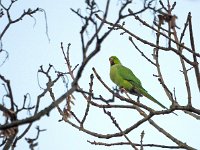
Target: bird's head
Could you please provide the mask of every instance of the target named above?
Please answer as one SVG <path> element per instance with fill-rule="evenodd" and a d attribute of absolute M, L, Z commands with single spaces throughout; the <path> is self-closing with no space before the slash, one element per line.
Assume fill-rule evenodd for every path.
<path fill-rule="evenodd" d="M 110 63 L 111 66 L 117 64 L 121 64 L 120 60 L 115 56 L 111 56 L 109 59 Z"/>

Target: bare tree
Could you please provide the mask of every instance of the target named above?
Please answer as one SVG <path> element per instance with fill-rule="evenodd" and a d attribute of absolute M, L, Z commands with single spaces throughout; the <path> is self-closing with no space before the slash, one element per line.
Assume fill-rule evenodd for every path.
<path fill-rule="evenodd" d="M 80 9 L 71 9 L 81 20 L 83 24 L 80 31 L 80 41 L 82 48 L 82 61 L 72 64 L 70 57 L 70 42 L 66 48 L 62 42 L 60 48 L 63 54 L 67 69 L 66 72 L 57 71 L 52 64 L 46 69 L 42 66 L 39 68 L 38 73 L 44 75 L 47 79 L 46 87 L 41 87 L 44 91 L 38 95 L 36 99 L 36 104 L 32 106 L 29 105 L 29 94 L 24 95 L 24 102 L 22 108 L 17 104 L 12 94 L 12 88 L 9 81 L 4 75 L 0 74 L 1 81 L 6 93 L 2 98 L 0 106 L 4 120 L 1 120 L 0 130 L 1 138 L 1 146 L 4 149 L 14 149 L 18 141 L 22 139 L 29 131 L 33 123 L 51 112 L 53 109 L 57 109 L 61 116 L 61 120 L 69 124 L 73 127 L 86 133 L 91 136 L 103 139 L 111 139 L 117 137 L 125 138 L 126 142 L 121 141 L 115 143 L 92 141 L 87 141 L 93 145 L 112 146 L 119 146 L 128 145 L 135 149 L 143 149 L 146 147 L 153 147 L 173 149 L 197 149 L 185 143 L 188 141 L 182 141 L 157 124 L 153 119 L 156 116 L 160 116 L 165 117 L 165 114 L 170 114 L 178 110 L 188 114 L 189 117 L 200 120 L 200 110 L 192 104 L 192 97 L 191 86 L 195 86 L 200 90 L 200 77 L 198 60 L 200 55 L 196 50 L 194 40 L 192 25 L 191 13 L 188 14 L 184 27 L 179 38 L 177 32 L 178 28 L 176 24 L 177 16 L 172 13 L 176 7 L 176 3 L 171 4 L 169 0 L 165 4 L 161 1 L 153 7 L 154 1 L 144 1 L 142 8 L 136 11 L 127 7 L 130 5 L 134 5 L 131 0 L 121 0 L 117 2 L 121 5 L 115 21 L 110 21 L 108 18 L 110 6 L 110 0 L 107 0 L 104 10 L 99 10 L 98 3 L 94 0 L 85 0 L 87 13 L 86 15 L 81 13 Z M 145 59 L 158 71 L 155 77 L 161 85 L 171 103 L 170 109 L 157 111 L 128 96 L 124 96 L 119 92 L 109 87 L 104 81 L 98 73 L 98 68 L 92 68 L 93 72 L 90 76 L 89 89 L 80 86 L 79 82 L 84 72 L 83 71 L 90 60 L 95 58 L 96 54 L 101 51 L 101 48 L 104 42 L 112 32 L 116 32 L 120 35 L 129 35 L 129 41 L 133 46 L 141 55 Z M 176 98 L 176 89 L 170 90 L 161 69 L 159 53 L 173 53 L 181 64 L 182 68 L 181 72 L 184 78 L 184 82 L 187 93 L 187 105 L 184 106 L 179 104 L 179 99 Z M 145 135 L 144 130 L 141 134 L 141 142 L 137 143 L 130 139 L 128 135 L 143 124 L 148 123 L 176 145 L 162 145 L 158 143 L 143 144 L 143 139 Z M 102 110 L 106 117 L 110 119 L 118 132 L 105 134 L 88 129 L 85 125 L 88 116 L 91 112 L 91 108 Z M 14 21 L 9 13 L 10 9 L 16 1 L 11 1 L 10 5 L 6 7 L 0 2 L 1 7 L 0 16 L 0 20 L 3 16 L 8 18 L 8 23 L 1 32 L 0 39 L 2 39 L 5 33 L 11 25 L 20 21 L 24 17 L 33 15 L 43 9 L 37 8 L 34 10 L 29 9 L 16 19 Z M 116 110 L 121 111 L 124 109 L 137 112 L 141 119 L 125 129 L 120 126 L 120 122 L 116 118 L 111 111 Z M 137 35 L 125 26 L 126 20 L 132 20 L 141 23 L 143 27 L 152 31 L 156 36 L 154 43 Z M 78 117 L 72 108 L 75 93 L 80 93 L 82 96 L 82 101 L 86 101 L 85 111 L 83 117 Z M 73 79 L 71 85 L 65 93 L 56 99 L 54 95 L 53 87 L 62 79 L 65 83 L 69 85 L 66 81 L 66 77 Z M 106 91 L 113 95 L 111 98 L 104 94 L 96 96 L 94 88 L 94 80 L 98 80 L 102 84 Z M 36 145 L 40 132 L 45 130 L 37 127 L 37 138 L 25 138 L 32 150 Z M 51 104 L 39 110 L 40 103 L 42 98 L 48 95 L 49 94 L 52 100 Z M 143 50 L 136 44 L 136 40 L 142 44 L 147 45 L 152 52 L 153 58 L 147 56 Z M 154 18 L 153 23 L 142 19 L 139 15 L 149 10 Z M 189 72 L 193 72 L 196 79 L 196 85 L 190 85 L 190 79 Z M 19 114 L 28 110 L 32 114 L 23 119 L 18 119 Z M 186 46 L 183 41 L 183 38 L 188 35 L 185 31 L 189 32 L 190 46 Z M 22 130 L 21 125 L 27 125 L 23 132 L 19 135 L 18 130 Z M 121 100 L 124 104 L 114 104 L 115 99 Z M 161 39 L 168 41 L 166 46 L 161 45 Z M 6 52 L 2 47 L 2 42 L 0 53 Z M 61 104 L 65 103 L 65 107 L 61 109 Z M 56 77 L 52 75 L 54 70 Z M 91 31 L 91 26 L 95 28 Z M 71 119 L 73 116 L 74 120 Z"/>

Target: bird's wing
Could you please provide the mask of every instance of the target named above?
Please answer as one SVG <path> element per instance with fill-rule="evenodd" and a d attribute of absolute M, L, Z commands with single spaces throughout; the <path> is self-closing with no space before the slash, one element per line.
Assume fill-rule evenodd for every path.
<path fill-rule="evenodd" d="M 137 87 L 142 87 L 141 81 L 136 77 L 130 69 L 122 65 L 121 65 L 119 66 L 118 67 L 118 72 L 119 74 L 123 79 L 128 81 L 132 84 Z"/>

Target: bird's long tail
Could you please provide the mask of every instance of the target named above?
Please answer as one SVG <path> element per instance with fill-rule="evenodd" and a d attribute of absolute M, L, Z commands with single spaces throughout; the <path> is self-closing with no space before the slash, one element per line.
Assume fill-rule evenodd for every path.
<path fill-rule="evenodd" d="M 136 91 L 149 99 L 160 106 L 164 109 L 169 109 L 154 98 L 154 97 L 149 94 L 148 93 L 145 89 L 141 87 L 142 88 L 138 88 Z"/>
<path fill-rule="evenodd" d="M 169 109 L 167 107 L 162 104 L 149 94 L 148 94 L 146 91 L 143 95 L 152 101 L 160 106 L 164 109 Z"/>
<path fill-rule="evenodd" d="M 164 109 L 169 109 L 167 107 L 162 104 L 149 94 L 145 91 L 144 93 L 143 91 L 143 95 L 146 97 L 160 106 Z M 172 112 L 174 114 L 178 116 L 176 113 Z"/>

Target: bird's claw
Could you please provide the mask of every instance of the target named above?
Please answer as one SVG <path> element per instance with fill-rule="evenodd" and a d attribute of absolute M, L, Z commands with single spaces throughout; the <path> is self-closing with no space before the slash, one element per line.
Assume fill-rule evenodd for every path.
<path fill-rule="evenodd" d="M 127 92 L 125 88 L 121 87 L 123 88 L 120 88 L 120 92 L 122 93 Z"/>

